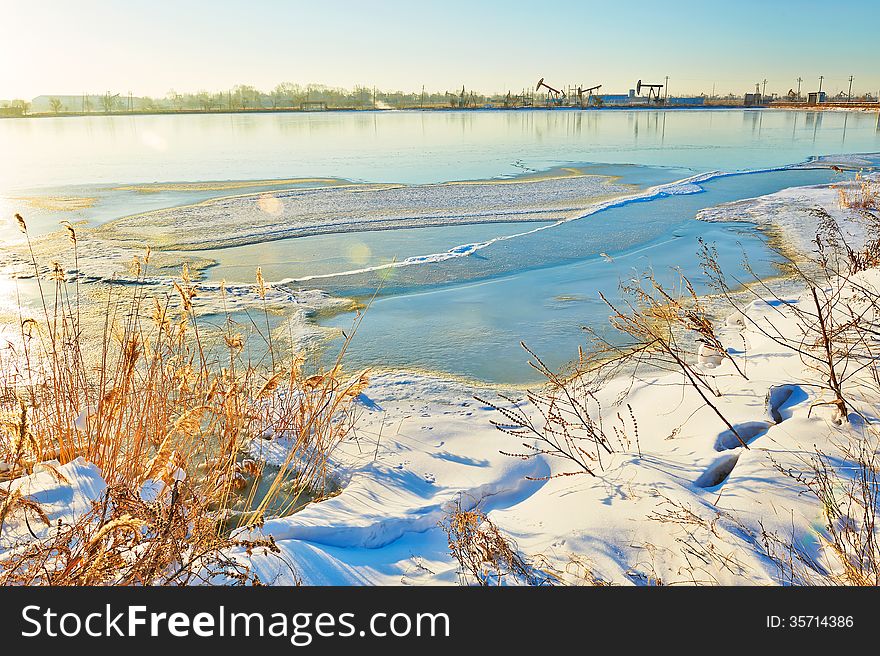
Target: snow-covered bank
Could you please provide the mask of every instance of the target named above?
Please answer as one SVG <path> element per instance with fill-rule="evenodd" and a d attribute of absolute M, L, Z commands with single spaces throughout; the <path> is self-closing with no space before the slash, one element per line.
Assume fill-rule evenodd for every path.
<path fill-rule="evenodd" d="M 457 582 L 458 563 L 451 559 L 439 521 L 459 500 L 464 508 L 479 507 L 527 553 L 564 572 L 572 562 L 588 563 L 595 577 L 618 584 L 653 583 L 779 583 L 777 565 L 765 556 L 758 542 L 763 530 L 788 537 L 821 561 L 816 528 L 822 525 L 821 506 L 776 468 L 804 468 L 803 456 L 818 449 L 830 452 L 852 427 L 835 425 L 827 408 L 809 409 L 820 397 L 812 376 L 795 353 L 786 353 L 759 331 L 730 326 L 721 333 L 732 349 L 747 348 L 749 381 L 734 376 L 730 362 L 713 369 L 723 395 L 716 404 L 750 445 L 743 449 L 720 419 L 695 396 L 683 393 L 680 375 L 653 375 L 634 382 L 620 378 L 605 388 L 599 398 L 611 423 L 621 407 L 614 402 L 624 393 L 637 421 L 640 450 L 612 454 L 596 478 L 584 474 L 539 480 L 571 469 L 544 458 L 523 461 L 500 453 L 520 450 L 518 441 L 488 425 L 498 414 L 471 398 L 472 389 L 437 379 L 392 373 L 376 379 L 368 392 L 375 405 L 359 423 L 358 440 L 347 444 L 342 459 L 349 479 L 340 495 L 292 516 L 269 521 L 263 531 L 273 535 L 306 584 L 416 584 Z M 747 311 L 753 321 L 771 320 L 782 330 L 793 330 L 770 304 L 755 301 Z M 264 581 L 276 575 L 272 558 L 256 562 Z M 880 273 L 870 272 L 864 282 L 880 285 Z"/>
<path fill-rule="evenodd" d="M 459 501 L 464 508 L 480 507 L 526 553 L 564 572 L 572 562 L 586 563 L 596 577 L 617 584 L 669 583 L 779 583 L 776 565 L 763 555 L 757 540 L 763 529 L 791 537 L 817 559 L 821 557 L 816 528 L 822 525 L 821 506 L 776 468 L 803 468 L 803 457 L 817 448 L 833 452 L 835 443 L 857 428 L 833 424 L 828 409 L 809 407 L 820 398 L 802 361 L 756 331 L 734 326 L 721 331 L 732 350 L 747 345 L 749 381 L 732 375 L 732 365 L 723 363 L 712 371 L 723 394 L 716 404 L 749 442 L 748 450 L 739 446 L 718 418 L 693 395 L 683 395 L 680 375 L 651 375 L 635 382 L 618 379 L 601 391 L 608 421 L 615 421 L 615 399 L 632 385 L 627 397 L 637 422 L 640 449 L 612 454 L 598 476 L 546 477 L 569 469 L 544 458 L 525 461 L 500 453 L 519 450 L 518 442 L 488 424 L 498 414 L 472 397 L 474 392 L 492 393 L 436 378 L 395 373 L 378 375 L 369 387 L 356 433 L 336 455 L 344 484 L 340 494 L 288 517 L 268 520 L 261 532 L 273 535 L 284 556 L 245 556 L 263 581 L 283 584 L 297 581 L 284 563 L 292 564 L 300 581 L 310 584 L 457 584 L 458 564 L 450 557 L 444 532 L 436 525 Z M 36 501 L 53 503 L 50 520 L 84 511 L 87 497 L 96 498 L 103 486 L 85 463 L 71 463 L 60 468 L 70 487 L 44 471 L 13 484 Z M 746 312 L 757 323 L 769 318 L 782 330 L 790 329 L 772 304 L 754 302 Z M 284 443 L 259 442 L 255 449 L 283 449 Z M 880 286 L 880 273 L 866 273 L 864 282 Z M 26 528 L 21 522 L 6 527 L 21 537 Z"/>
<path fill-rule="evenodd" d="M 823 216 L 810 211 L 818 207 L 835 222 L 850 245 L 860 249 L 869 237 L 865 221 L 854 221 L 852 211 L 840 205 L 839 194 L 841 190 L 852 189 L 854 182 L 842 182 L 838 185 L 821 185 L 791 188 L 757 198 L 745 199 L 702 210 L 698 213 L 697 218 L 704 221 L 736 221 L 747 222 L 776 231 L 785 245 L 795 249 L 801 258 L 815 249 L 814 241 Z M 865 175 L 866 180 L 880 181 L 880 172 Z"/>
<path fill-rule="evenodd" d="M 390 373 L 377 378 L 369 391 L 371 402 L 358 427 L 359 440 L 347 445 L 341 461 L 349 479 L 341 494 L 290 517 L 271 520 L 265 527 L 295 564 L 304 582 L 315 584 L 414 584 L 458 582 L 458 563 L 450 557 L 445 534 L 436 523 L 458 503 L 465 508 L 479 507 L 515 541 L 522 553 L 537 559 L 572 582 L 588 582 L 571 572 L 590 572 L 589 577 L 617 584 L 676 583 L 766 584 L 786 582 L 778 562 L 768 556 L 767 535 L 792 543 L 806 561 L 833 569 L 826 552 L 823 509 L 815 497 L 783 471 L 801 472 L 818 451 L 841 459 L 840 444 L 864 438 L 866 426 L 857 419 L 839 424 L 823 390 L 825 383 L 797 352 L 782 347 L 765 326 L 795 338 L 801 327 L 793 309 L 808 301 L 800 290 L 782 299 L 755 300 L 717 329 L 722 342 L 745 369 L 748 379 L 738 376 L 730 360 L 705 356 L 698 364 L 722 393 L 714 402 L 740 438 L 697 395 L 685 393 L 680 373 L 657 373 L 613 380 L 598 393 L 605 421 L 613 424 L 625 401 L 632 409 L 638 446 L 610 455 L 598 475 L 560 476 L 571 468 L 545 457 L 523 460 L 501 454 L 522 451 L 516 439 L 489 426 L 498 414 L 472 397 L 487 391 L 429 377 Z M 864 242 L 865 230 L 849 211 L 839 208 L 836 188 L 826 186 L 791 190 L 738 204 L 736 218 L 766 216 L 806 251 L 817 226 L 803 217 L 808 208 L 822 207 L 857 244 Z M 880 291 L 880 272 L 869 269 L 854 278 L 866 290 Z M 255 561 L 265 579 L 277 573 L 269 561 Z M 873 417 L 872 399 L 855 399 L 865 416 Z M 704 218 L 718 220 L 729 215 L 729 205 Z"/>

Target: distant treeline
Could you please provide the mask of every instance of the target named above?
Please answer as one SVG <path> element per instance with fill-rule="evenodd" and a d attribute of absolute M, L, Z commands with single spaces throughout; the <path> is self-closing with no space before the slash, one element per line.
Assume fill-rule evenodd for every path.
<path fill-rule="evenodd" d="M 55 113 L 97 113 L 169 111 L 216 111 L 278 109 L 288 108 L 299 109 L 320 106 L 357 109 L 418 107 L 422 106 L 475 107 L 490 103 L 513 103 L 533 99 L 524 91 L 503 95 L 487 95 L 462 88 L 449 91 L 421 91 L 415 92 L 387 91 L 359 85 L 353 89 L 335 88 L 317 84 L 302 85 L 282 82 L 269 91 L 242 84 L 221 92 L 178 92 L 172 89 L 163 97 L 135 96 L 122 93 L 40 96 L 30 101 L 20 100 L 0 101 L 0 108 L 20 114 Z"/>
<path fill-rule="evenodd" d="M 531 88 L 490 95 L 464 88 L 445 91 L 389 91 L 363 85 L 348 89 L 315 84 L 281 83 L 268 92 L 243 83 L 224 91 L 169 92 L 163 97 L 137 96 L 109 91 L 103 94 L 39 96 L 31 100 L 0 100 L 0 117 L 42 115 L 174 112 L 187 112 L 337 109 L 475 108 L 488 106 L 497 107 L 600 105 L 629 106 L 652 102 L 646 98 L 633 96 L 633 89 L 628 94 L 587 96 L 570 87 L 567 94 L 557 95 L 536 92 Z M 724 96 L 699 96 L 667 99 L 670 105 L 741 105 L 745 96 L 730 93 Z M 847 102 L 876 103 L 876 98 L 869 95 L 848 98 L 846 93 L 827 100 L 831 102 Z M 796 102 L 807 101 L 804 97 L 770 95 L 763 98 L 764 103 L 781 101 Z"/>

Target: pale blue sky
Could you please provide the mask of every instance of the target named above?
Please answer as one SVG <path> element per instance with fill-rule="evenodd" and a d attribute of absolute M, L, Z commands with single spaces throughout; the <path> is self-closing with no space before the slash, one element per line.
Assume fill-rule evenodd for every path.
<path fill-rule="evenodd" d="M 393 90 L 473 88 L 489 92 L 519 90 L 543 77 L 555 85 L 603 83 L 603 92 L 625 92 L 638 78 L 660 82 L 668 74 L 671 94 L 709 92 L 747 91 L 766 77 L 768 91 L 784 93 L 803 77 L 805 90 L 816 88 L 819 74 L 825 75 L 824 90 L 846 90 L 850 73 L 855 76 L 855 92 L 880 90 L 877 48 L 880 13 L 879 0 L 739 0 L 720 3 L 712 0 L 624 0 L 597 2 L 448 0 L 441 2 L 314 0 L 309 2 L 274 0 L 131 0 L 112 2 L 105 0 L 0 0 L 0 35 L 5 50 L 0 67 L 0 99 L 35 95 L 114 91 L 163 96 L 170 90 L 221 90 L 242 82 L 269 89 L 281 81 L 351 87 L 358 83 Z"/>

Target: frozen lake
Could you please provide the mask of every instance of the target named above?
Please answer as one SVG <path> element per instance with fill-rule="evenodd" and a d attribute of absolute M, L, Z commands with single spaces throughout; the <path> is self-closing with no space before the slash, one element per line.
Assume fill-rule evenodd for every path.
<path fill-rule="evenodd" d="M 813 155 L 877 151 L 880 138 L 876 113 L 751 110 L 714 110 L 490 111 L 407 112 L 409 111 L 198 115 L 64 117 L 0 121 L 0 149 L 6 156 L 0 160 L 0 192 L 30 187 L 75 184 L 328 177 L 363 181 L 417 183 L 489 178 L 523 172 L 517 163 L 538 169 L 583 162 L 638 164 L 712 170 L 739 170 L 791 164 Z"/>
<path fill-rule="evenodd" d="M 600 329 L 608 318 L 597 292 L 614 297 L 619 282 L 651 267 L 663 276 L 678 265 L 702 287 L 696 255 L 698 236 L 716 243 L 726 266 L 736 272 L 745 252 L 760 275 L 773 275 L 779 257 L 753 225 L 705 223 L 693 220 L 699 209 L 795 186 L 833 182 L 843 176 L 826 169 L 773 170 L 817 156 L 880 152 L 880 125 L 875 113 L 754 110 L 613 110 L 603 111 L 366 112 L 57 118 L 0 121 L 0 149 L 13 155 L 0 160 L 0 197 L 4 219 L 21 210 L 36 234 L 54 231 L 61 220 L 82 221 L 110 244 L 149 243 L 168 252 L 195 253 L 216 263 L 202 272 L 207 280 L 247 283 L 260 265 L 267 279 L 298 288 L 321 288 L 337 296 L 365 298 L 380 290 L 349 351 L 351 366 L 399 366 L 441 371 L 493 382 L 520 383 L 536 379 L 517 343 L 523 339 L 553 366 L 571 359 L 583 341 L 582 325 Z M 654 193 L 651 189 L 710 171 L 740 172 Z M 352 322 L 351 314 L 321 319 L 325 326 L 344 328 Z"/>

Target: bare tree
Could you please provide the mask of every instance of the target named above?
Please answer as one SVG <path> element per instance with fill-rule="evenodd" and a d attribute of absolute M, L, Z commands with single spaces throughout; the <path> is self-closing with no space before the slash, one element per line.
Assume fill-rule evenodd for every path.
<path fill-rule="evenodd" d="M 14 99 L 11 104 L 12 107 L 20 110 L 22 114 L 27 114 L 29 111 L 32 104 L 24 100 L 18 99 Z"/>
<path fill-rule="evenodd" d="M 101 102 L 104 113 L 109 113 L 113 111 L 116 107 L 118 103 L 118 99 L 120 94 L 112 94 L 108 90 L 101 98 Z"/>
<path fill-rule="evenodd" d="M 214 108 L 215 104 L 214 98 L 206 91 L 200 91 L 196 96 L 199 106 L 205 111 L 209 111 Z"/>

